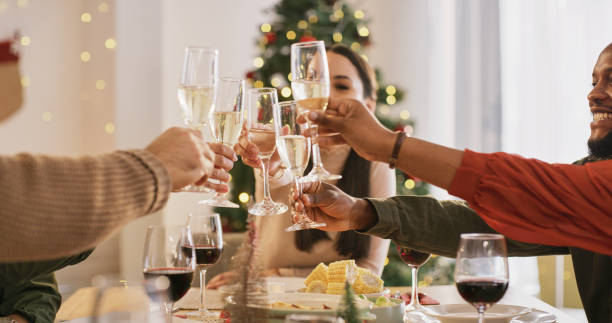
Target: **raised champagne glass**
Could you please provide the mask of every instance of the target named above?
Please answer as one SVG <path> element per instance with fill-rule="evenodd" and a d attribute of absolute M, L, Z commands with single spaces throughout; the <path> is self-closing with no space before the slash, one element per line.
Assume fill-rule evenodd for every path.
<path fill-rule="evenodd" d="M 291 73 L 292 79 L 291 84 L 293 96 L 296 101 L 301 113 L 313 111 L 319 111 L 323 112 L 327 108 L 330 89 L 330 80 L 325 45 L 323 41 L 312 41 L 295 43 L 291 45 Z M 325 169 L 321 160 L 319 147 L 315 140 L 319 136 L 316 126 L 312 126 L 314 133 L 315 142 L 312 143 L 313 168 L 304 179 L 309 181 L 324 180 L 336 180 L 341 178 L 342 175 L 332 174 Z"/>
<path fill-rule="evenodd" d="M 210 114 L 214 107 L 217 84 L 218 66 L 218 52 L 216 48 L 188 46 L 185 50 L 184 60 L 181 77 L 178 89 L 178 98 L 184 123 L 190 128 L 199 131 L 201 131 L 209 125 Z M 181 189 L 182 192 L 197 192 L 208 193 L 212 191 L 204 186 L 189 185 Z"/>
<path fill-rule="evenodd" d="M 273 88 L 257 88 L 249 90 L 248 101 L 249 105 L 247 119 L 247 125 L 249 140 L 257 146 L 261 163 L 261 171 L 264 181 L 264 196 L 262 200 L 248 207 L 248 212 L 257 216 L 275 215 L 285 213 L 288 208 L 285 204 L 273 201 L 270 194 L 269 179 L 269 161 L 276 149 L 276 136 L 274 128 L 274 110 L 279 109 L 277 93 L 277 90 Z"/>
<path fill-rule="evenodd" d="M 291 172 L 294 178 L 295 184 L 294 188 L 300 196 L 302 193 L 302 184 L 300 180 L 308 163 L 310 152 L 310 146 L 306 137 L 302 135 L 303 125 L 297 124 L 296 119 L 298 115 L 298 107 L 295 101 L 279 102 L 279 109 L 274 110 L 274 123 L 276 134 L 276 143 L 278 152 L 283 163 Z M 285 231 L 295 231 L 316 228 L 326 226 L 326 224 L 313 221 L 309 218 L 304 210 L 298 211 L 293 210 L 292 215 L 293 225 L 285 229 Z"/>
<path fill-rule="evenodd" d="M 212 134 L 216 141 L 225 145 L 231 148 L 237 143 L 242 129 L 244 112 L 244 80 L 238 78 L 222 77 L 219 81 L 217 92 L 216 101 L 210 117 L 210 126 Z M 200 204 L 219 207 L 238 208 L 239 205 L 228 200 L 225 193 L 217 193 L 214 197 L 207 200 L 198 201 Z M 209 179 L 210 182 L 218 181 Z"/>

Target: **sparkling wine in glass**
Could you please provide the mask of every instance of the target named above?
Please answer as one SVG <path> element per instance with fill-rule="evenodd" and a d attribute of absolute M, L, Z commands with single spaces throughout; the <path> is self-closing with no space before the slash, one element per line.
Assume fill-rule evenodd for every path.
<path fill-rule="evenodd" d="M 279 108 L 276 88 L 258 88 L 249 90 L 249 104 L 247 122 L 247 127 L 250 141 L 257 146 L 262 165 L 261 166 L 261 171 L 264 178 L 264 196 L 262 201 L 248 207 L 248 212 L 257 216 L 274 215 L 281 214 L 287 211 L 288 207 L 285 204 L 273 201 L 270 195 L 269 180 L 269 176 L 268 172 L 270 159 L 276 149 L 276 135 L 274 125 L 274 110 Z"/>
<path fill-rule="evenodd" d="M 244 80 L 238 78 L 222 77 L 219 81 L 216 102 L 213 108 L 210 118 L 210 127 L 213 135 L 217 142 L 221 143 L 231 148 L 237 143 L 243 125 L 244 107 Z M 220 207 L 238 208 L 240 206 L 228 200 L 225 193 L 219 193 L 211 199 L 199 201 L 199 204 Z M 208 179 L 212 182 L 217 180 Z"/>
<path fill-rule="evenodd" d="M 185 244 L 181 246 L 182 252 L 188 257 L 195 256 L 195 262 L 199 271 L 200 287 L 200 306 L 198 311 L 187 313 L 188 316 L 205 317 L 213 317 L 217 315 L 208 311 L 206 307 L 206 278 L 205 280 L 206 270 L 217 263 L 221 257 L 223 246 L 222 234 L 223 235 L 219 214 L 213 214 L 190 214 L 187 225 L 192 235 L 193 240 L 191 244 Z"/>
<path fill-rule="evenodd" d="M 461 234 L 461 238 L 457 255 L 455 269 L 455 280 L 457 288 L 462 298 L 473 305 L 478 310 L 478 322 L 483 323 L 485 311 L 501 299 L 507 290 L 509 280 L 506 242 L 502 234 L 485 234 L 475 233 L 473 234 Z"/>
<path fill-rule="evenodd" d="M 293 95 L 302 114 L 311 111 L 324 111 L 327 107 L 330 90 L 330 80 L 325 45 L 323 41 L 312 41 L 295 43 L 291 45 L 291 57 L 292 89 Z M 321 160 L 319 147 L 316 142 L 312 144 L 313 168 L 303 180 L 336 180 L 341 178 L 342 175 L 332 174 L 325 169 Z M 316 126 L 313 126 L 315 141 L 318 135 Z"/>
<path fill-rule="evenodd" d="M 158 299 L 160 296 L 157 291 L 162 290 L 161 285 L 168 291 L 164 303 L 168 323 L 172 321 L 172 305 L 186 294 L 190 287 L 195 268 L 194 255 L 188 256 L 181 250 L 181 246 L 186 245 L 193 245 L 192 237 L 187 227 L 181 226 L 173 226 L 155 225 L 147 227 L 144 252 L 143 271 L 146 284 L 157 288 L 153 290 L 147 288 L 147 292 L 152 299 Z"/>
<path fill-rule="evenodd" d="M 431 255 L 427 253 L 423 253 L 415 250 L 411 248 L 398 246 L 397 249 L 401 260 L 411 268 L 412 275 L 411 298 L 410 304 L 406 306 L 406 311 L 418 310 L 422 308 L 418 298 L 418 268 L 422 265 L 427 262 Z"/>
<path fill-rule="evenodd" d="M 178 89 L 178 98 L 184 123 L 189 127 L 196 130 L 201 131 L 209 125 L 210 114 L 214 107 L 216 98 L 218 68 L 218 52 L 216 48 L 188 46 L 185 50 L 184 60 L 181 78 Z M 207 193 L 211 191 L 203 186 L 189 185 L 180 190 L 184 192 L 202 192 Z"/>
<path fill-rule="evenodd" d="M 274 123 L 276 134 L 276 145 L 282 162 L 291 172 L 294 178 L 296 191 L 300 196 L 302 192 L 302 184 L 300 180 L 307 166 L 310 153 L 310 146 L 307 138 L 302 135 L 303 127 L 295 121 L 298 115 L 298 108 L 295 101 L 279 102 L 279 109 L 274 110 Z M 304 211 L 294 211 L 291 216 L 295 223 L 291 226 L 285 229 L 287 232 L 315 228 L 327 225 L 324 223 L 320 223 L 310 220 Z"/>

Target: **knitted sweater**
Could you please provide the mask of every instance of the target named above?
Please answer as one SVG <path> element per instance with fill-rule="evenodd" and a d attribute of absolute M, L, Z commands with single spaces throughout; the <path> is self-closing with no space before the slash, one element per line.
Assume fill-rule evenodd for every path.
<path fill-rule="evenodd" d="M 161 209 L 165 204 L 171 190 L 171 182 L 165 167 L 153 154 L 144 150 L 118 151 L 117 152 L 91 157 L 70 158 L 23 154 L 12 156 L 0 156 L 0 262 L 6 262 L 51 259 L 72 255 L 94 247 L 123 225 L 134 219 Z"/>

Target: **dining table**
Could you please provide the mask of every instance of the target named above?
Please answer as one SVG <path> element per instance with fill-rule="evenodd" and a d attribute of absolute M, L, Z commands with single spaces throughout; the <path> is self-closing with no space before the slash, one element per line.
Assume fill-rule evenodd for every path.
<path fill-rule="evenodd" d="M 96 296 L 95 288 L 90 287 L 80 289 L 63 302 L 56 317 L 56 322 L 84 323 L 90 321 L 93 310 L 93 300 Z M 504 296 L 497 304 L 516 305 L 534 309 L 553 314 L 556 318 L 556 322 L 563 323 L 579 323 L 580 321 L 567 314 L 561 310 L 546 303 L 537 297 L 524 293 L 521 289 L 510 286 Z M 457 291 L 454 285 L 421 286 L 418 291 L 425 294 L 436 300 L 441 304 L 466 304 Z M 187 294 L 175 304 L 177 308 L 196 308 L 199 300 L 199 288 L 191 288 Z M 223 294 L 216 290 L 207 290 L 207 304 L 211 311 L 220 312 L 224 305 L 223 300 Z M 202 322 L 202 320 L 196 320 L 187 318 L 184 314 L 190 310 L 180 309 L 173 314 L 173 322 L 179 323 L 198 322 Z M 399 286 L 401 287 L 387 287 L 392 295 L 397 292 L 402 293 L 410 293 L 410 287 Z M 412 323 L 407 318 L 404 323 Z M 208 320 L 204 322 L 216 322 L 213 320 Z M 224 320 L 215 320 L 222 323 Z"/>

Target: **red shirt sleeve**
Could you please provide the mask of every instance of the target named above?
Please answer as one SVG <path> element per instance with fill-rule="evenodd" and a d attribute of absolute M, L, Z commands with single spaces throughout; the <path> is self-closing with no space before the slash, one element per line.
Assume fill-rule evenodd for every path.
<path fill-rule="evenodd" d="M 476 212 L 494 229 L 512 239 L 525 242 L 559 246 L 577 247 L 605 254 L 612 255 L 612 160 L 589 163 L 585 165 L 551 164 L 541 161 L 504 153 L 484 154 L 466 150 L 460 167 L 457 171 L 449 189 L 449 193 L 465 199 Z"/>

